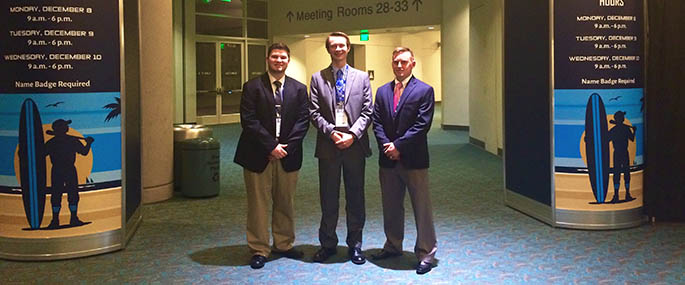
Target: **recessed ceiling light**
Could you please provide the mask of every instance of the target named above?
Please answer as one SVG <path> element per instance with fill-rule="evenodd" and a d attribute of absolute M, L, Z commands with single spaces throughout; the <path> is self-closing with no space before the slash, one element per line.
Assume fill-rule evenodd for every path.
<path fill-rule="evenodd" d="M 432 26 L 428 26 L 429 31 L 430 30 L 433 30 L 435 28 Z"/>
<path fill-rule="evenodd" d="M 304 35 L 304 38 L 309 38 L 311 36 L 309 35 Z"/>

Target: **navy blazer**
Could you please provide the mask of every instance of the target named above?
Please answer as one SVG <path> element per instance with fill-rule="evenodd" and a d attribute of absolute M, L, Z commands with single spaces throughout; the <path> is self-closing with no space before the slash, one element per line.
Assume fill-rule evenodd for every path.
<path fill-rule="evenodd" d="M 276 140 L 276 120 L 274 95 L 268 74 L 264 72 L 262 76 L 247 81 L 243 86 L 243 91 L 240 104 L 240 114 L 242 130 L 234 158 L 234 162 L 253 172 L 263 172 L 269 162 L 268 157 L 277 144 L 287 144 L 288 155 L 280 160 L 284 169 L 288 172 L 299 170 L 302 164 L 302 141 L 309 127 L 308 100 L 307 89 L 305 85 L 290 77 L 286 76 L 283 92 L 283 97 L 280 138 Z"/>
<path fill-rule="evenodd" d="M 393 112 L 393 92 L 395 85 L 394 80 L 378 88 L 374 105 L 373 121 L 374 131 L 379 146 L 379 167 L 393 168 L 397 161 L 391 160 L 383 154 L 383 144 L 393 142 L 400 153 L 400 162 L 406 169 L 423 169 L 429 167 L 429 157 L 427 141 L 427 134 L 431 126 L 434 112 L 434 91 L 432 87 L 412 76 L 404 90 L 397 107 L 397 112 Z"/>

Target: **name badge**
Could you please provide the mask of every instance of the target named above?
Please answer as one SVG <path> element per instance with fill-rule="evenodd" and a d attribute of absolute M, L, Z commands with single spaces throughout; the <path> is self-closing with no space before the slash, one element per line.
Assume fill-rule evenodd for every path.
<path fill-rule="evenodd" d="M 348 127 L 347 117 L 345 113 L 344 106 L 342 103 L 337 103 L 335 109 L 335 126 L 338 127 Z"/>
<path fill-rule="evenodd" d="M 276 105 L 276 136 L 277 138 L 280 137 L 281 121 L 281 105 Z"/>

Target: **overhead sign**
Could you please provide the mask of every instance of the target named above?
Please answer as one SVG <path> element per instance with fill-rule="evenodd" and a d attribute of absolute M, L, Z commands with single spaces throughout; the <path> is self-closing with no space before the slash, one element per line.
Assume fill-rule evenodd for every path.
<path fill-rule="evenodd" d="M 269 1 L 270 28 L 273 35 L 281 35 L 326 32 L 344 30 L 357 30 L 361 28 L 379 28 L 433 25 L 441 24 L 441 11 L 442 1 L 430 0 L 379 0 L 375 1 L 355 0 L 332 0 L 326 1 L 307 0 L 303 1 Z"/>

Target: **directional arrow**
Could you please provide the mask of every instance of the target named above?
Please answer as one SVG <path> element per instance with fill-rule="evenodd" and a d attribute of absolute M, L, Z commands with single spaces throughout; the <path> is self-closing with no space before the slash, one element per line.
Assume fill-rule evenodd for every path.
<path fill-rule="evenodd" d="M 412 6 L 413 4 L 416 8 L 417 13 L 419 10 L 419 6 L 423 4 L 422 1 L 423 0 L 415 0 L 412 2 Z"/>
<path fill-rule="evenodd" d="M 287 15 L 287 16 L 289 20 L 290 23 L 292 19 L 292 17 L 295 15 L 291 12 L 293 11 L 289 11 Z"/>

